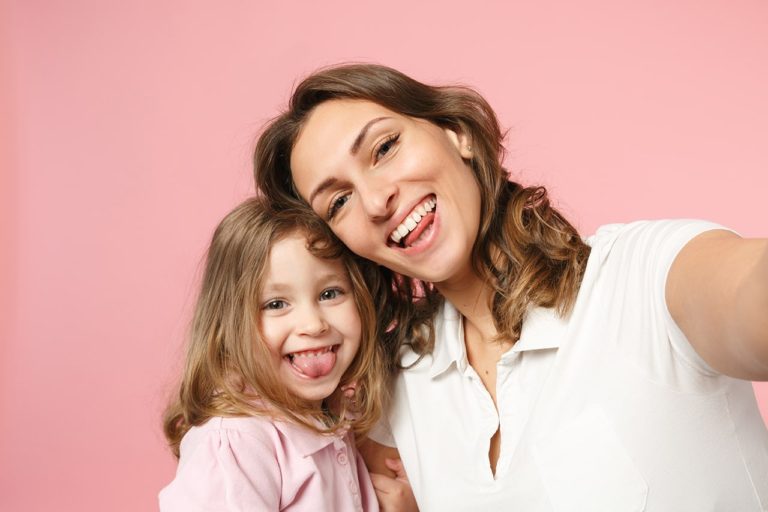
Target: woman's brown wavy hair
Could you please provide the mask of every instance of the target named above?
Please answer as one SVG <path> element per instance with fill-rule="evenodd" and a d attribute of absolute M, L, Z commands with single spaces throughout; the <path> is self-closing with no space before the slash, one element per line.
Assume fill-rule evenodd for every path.
<path fill-rule="evenodd" d="M 240 416 L 267 415 L 296 423 L 320 433 L 330 433 L 348 425 L 358 434 L 363 434 L 379 419 L 385 394 L 386 371 L 383 349 L 377 341 L 375 310 L 367 282 L 369 274 L 377 272 L 375 265 L 352 254 L 338 241 L 325 224 L 307 208 L 272 210 L 263 198 L 252 198 L 238 206 L 222 220 L 215 231 L 208 251 L 203 279 L 191 326 L 185 363 L 179 388 L 166 409 L 163 420 L 164 432 L 174 454 L 178 457 L 180 440 L 188 430 L 215 416 Z M 356 392 L 353 400 L 346 400 L 338 390 L 324 405 L 332 405 L 333 414 L 329 414 L 327 407 L 319 408 L 289 392 L 281 382 L 270 362 L 271 357 L 259 331 L 259 294 L 267 271 L 270 249 L 277 241 L 296 233 L 306 236 L 308 250 L 319 258 L 340 259 L 349 274 L 353 295 L 362 324 L 360 345 L 357 353 L 341 380 L 340 386 L 356 382 Z"/>
<path fill-rule="evenodd" d="M 530 306 L 555 307 L 560 314 L 566 314 L 574 304 L 590 249 L 582 240 L 574 227 L 551 205 L 545 187 L 526 187 L 512 181 L 502 165 L 504 137 L 494 111 L 479 93 L 465 86 L 432 86 L 421 83 L 392 68 L 370 64 L 353 64 L 328 68 L 310 75 L 295 88 L 286 111 L 267 124 L 257 143 L 254 158 L 255 185 L 278 209 L 306 203 L 297 193 L 292 180 L 290 164 L 291 152 L 304 122 L 315 107 L 326 101 L 337 99 L 368 100 L 400 114 L 429 121 L 439 126 L 468 135 L 472 145 L 473 158 L 469 162 L 480 189 L 481 211 L 479 231 L 473 249 L 473 261 L 476 273 L 493 288 L 491 308 L 499 339 L 513 341 L 519 339 L 523 319 Z M 434 344 L 432 320 L 442 299 L 432 285 L 382 269 L 373 292 L 379 310 L 379 320 L 387 334 L 384 342 L 391 357 L 396 358 L 401 344 L 408 343 L 420 354 L 430 353 Z"/>

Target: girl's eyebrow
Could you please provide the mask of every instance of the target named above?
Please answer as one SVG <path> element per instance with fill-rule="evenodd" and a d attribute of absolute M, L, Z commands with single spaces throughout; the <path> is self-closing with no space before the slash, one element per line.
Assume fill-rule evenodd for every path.
<path fill-rule="evenodd" d="M 273 282 L 263 286 L 261 293 L 271 294 L 272 293 L 282 293 L 291 290 L 292 286 L 289 284 L 281 282 Z"/>
<path fill-rule="evenodd" d="M 355 139 L 350 149 L 350 154 L 355 157 L 369 129 L 375 124 L 381 121 L 386 120 L 391 118 L 383 115 L 383 117 L 374 118 L 364 125 Z"/>

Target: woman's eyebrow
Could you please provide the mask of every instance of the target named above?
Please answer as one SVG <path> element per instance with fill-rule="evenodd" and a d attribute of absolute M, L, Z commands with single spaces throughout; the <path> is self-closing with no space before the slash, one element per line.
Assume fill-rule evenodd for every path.
<path fill-rule="evenodd" d="M 333 177 L 329 177 L 319 184 L 310 195 L 308 201 L 311 207 L 312 203 L 313 204 L 315 197 L 319 194 L 323 192 L 327 189 L 335 185 L 339 181 Z"/>
<path fill-rule="evenodd" d="M 384 120 L 391 119 L 391 117 L 383 116 L 371 120 L 365 124 L 358 134 L 350 148 L 350 154 L 355 157 L 370 128 L 377 123 Z M 319 184 L 312 192 L 309 196 L 308 202 L 311 206 L 316 196 L 335 185 L 339 181 L 333 177 L 329 177 Z"/>
<path fill-rule="evenodd" d="M 375 124 L 383 120 L 390 119 L 390 117 L 385 116 L 372 119 L 363 127 L 355 139 L 350 149 L 350 154 L 355 157 L 369 129 Z"/>

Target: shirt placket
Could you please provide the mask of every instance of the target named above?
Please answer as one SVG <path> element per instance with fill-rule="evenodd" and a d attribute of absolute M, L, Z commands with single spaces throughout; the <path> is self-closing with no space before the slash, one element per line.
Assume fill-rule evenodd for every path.
<path fill-rule="evenodd" d="M 479 455 L 476 461 L 478 469 L 481 473 L 486 475 L 487 479 L 493 480 L 493 473 L 490 467 L 489 457 L 488 459 L 491 438 L 499 428 L 499 417 L 490 394 L 483 384 L 479 376 L 471 366 L 467 365 L 463 376 L 470 381 L 479 409 L 479 413 L 478 431 L 476 435 L 474 452 Z"/>
<path fill-rule="evenodd" d="M 525 425 L 528 413 L 528 401 L 522 387 L 520 371 L 520 353 L 508 353 L 503 356 L 497 365 L 497 402 L 499 414 L 501 437 L 500 455 L 497 465 L 496 478 L 500 478 L 507 471 Z"/>
<path fill-rule="evenodd" d="M 347 445 L 343 439 L 335 439 L 333 443 L 335 454 L 336 462 L 340 469 L 343 475 L 351 494 L 353 503 L 356 511 L 361 512 L 363 511 L 360 491 L 356 473 L 356 469 Z"/>

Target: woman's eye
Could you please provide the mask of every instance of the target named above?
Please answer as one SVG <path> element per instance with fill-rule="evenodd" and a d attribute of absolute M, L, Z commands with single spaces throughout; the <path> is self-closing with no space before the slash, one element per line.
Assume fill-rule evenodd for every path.
<path fill-rule="evenodd" d="M 331 288 L 323 291 L 320 295 L 320 300 L 331 300 L 343 295 L 344 291 L 339 288 Z"/>
<path fill-rule="evenodd" d="M 395 134 L 390 136 L 386 139 L 376 148 L 374 160 L 377 162 L 389 153 L 398 140 L 400 135 L 399 134 Z"/>
<path fill-rule="evenodd" d="M 347 193 L 337 197 L 332 201 L 328 211 L 327 218 L 328 220 L 332 219 L 341 208 L 349 201 L 350 195 Z"/>
<path fill-rule="evenodd" d="M 285 308 L 287 305 L 286 301 L 280 300 L 272 300 L 268 302 L 263 306 L 263 309 L 268 310 L 277 310 Z"/>

